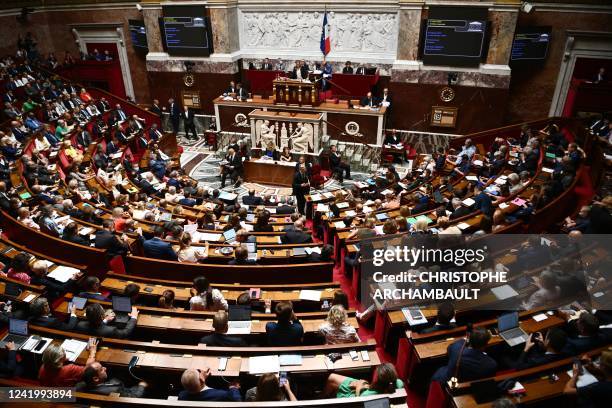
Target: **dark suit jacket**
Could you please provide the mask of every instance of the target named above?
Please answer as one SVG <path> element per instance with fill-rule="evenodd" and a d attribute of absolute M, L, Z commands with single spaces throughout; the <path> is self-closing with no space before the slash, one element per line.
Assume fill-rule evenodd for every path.
<path fill-rule="evenodd" d="M 301 76 L 303 79 L 307 79 L 308 77 L 308 67 L 306 66 L 302 66 L 301 68 L 300 66 Z M 294 67 L 291 74 L 291 78 L 293 79 L 297 79 L 297 71 L 295 67 Z"/>
<path fill-rule="evenodd" d="M 191 109 L 188 109 L 186 113 L 183 109 L 183 111 L 181 111 L 181 117 L 185 122 L 186 124 L 191 125 L 194 123 L 195 116 L 195 112 Z"/>
<path fill-rule="evenodd" d="M 427 327 L 420 331 L 421 334 L 433 333 L 434 332 L 453 329 L 457 327 L 455 323 L 451 323 L 447 325 L 443 325 L 436 323 L 434 325 Z"/>
<path fill-rule="evenodd" d="M 352 66 L 348 67 L 345 66 L 342 71 L 343 74 L 353 74 L 354 72 L 354 70 Z"/>
<path fill-rule="evenodd" d="M 362 66 L 360 66 L 356 69 L 355 73 L 358 75 L 365 75 L 366 73 L 366 68 Z"/>
<path fill-rule="evenodd" d="M 168 260 L 177 261 L 177 255 L 169 242 L 166 242 L 156 237 L 151 239 L 143 241 L 143 248 L 144 256 L 156 259 Z"/>
<path fill-rule="evenodd" d="M 285 235 L 281 236 L 281 241 L 285 244 L 300 244 L 309 243 L 313 241 L 311 235 L 299 230 L 290 230 L 285 232 Z"/>
<path fill-rule="evenodd" d="M 247 347 L 248 345 L 244 339 L 240 337 L 225 334 L 213 333 L 202 338 L 199 343 L 205 344 L 211 347 Z"/>
<path fill-rule="evenodd" d="M 114 234 L 109 231 L 104 230 L 100 230 L 96 232 L 95 243 L 95 248 L 105 249 L 107 250 L 107 254 L 111 257 L 118 255 L 122 256 L 127 254 L 128 249 L 127 245 L 118 239 Z"/>
<path fill-rule="evenodd" d="M 139 398 L 143 396 L 145 391 L 145 386 L 138 385 L 131 387 L 126 387 L 124 383 L 120 380 L 115 378 L 108 378 L 106 382 L 93 386 L 87 386 L 83 381 L 76 384 L 77 391 L 82 392 L 93 393 L 101 395 L 110 395 L 111 393 L 118 394 L 122 397 Z"/>
<path fill-rule="evenodd" d="M 603 345 L 605 341 L 605 337 L 601 334 L 596 334 L 598 335 L 587 337 L 580 337 L 568 338 L 566 345 L 563 350 L 566 354 L 575 355 L 581 354 L 592 349 Z"/>
<path fill-rule="evenodd" d="M 458 208 L 450 215 L 449 219 L 452 220 L 465 216 L 471 213 L 471 212 L 469 208 L 462 205 Z"/>
<path fill-rule="evenodd" d="M 228 166 L 232 166 L 234 167 L 234 171 L 239 171 L 242 167 L 242 159 L 238 153 L 234 153 L 234 157 L 231 161 L 229 156 L 226 156 L 226 160 L 228 161 Z"/>
<path fill-rule="evenodd" d="M 150 109 L 150 111 L 160 116 L 162 116 L 162 109 L 157 105 L 153 104 Z"/>
<path fill-rule="evenodd" d="M 304 333 L 303 327 L 300 322 L 296 320 L 288 324 L 280 324 L 276 322 L 268 322 L 266 325 L 266 330 L 268 341 L 268 345 L 274 347 L 297 346 L 301 344 Z"/>
<path fill-rule="evenodd" d="M 295 213 L 296 210 L 294 206 L 284 205 L 283 205 L 276 208 L 276 214 L 291 214 Z"/>
<path fill-rule="evenodd" d="M 49 328 L 60 330 L 73 330 L 78 322 L 78 318 L 75 316 L 70 316 L 69 322 L 65 322 L 51 315 L 52 316 L 42 316 L 29 320 L 29 323 L 33 325 Z"/>
<path fill-rule="evenodd" d="M 493 212 L 492 200 L 491 199 L 486 193 L 482 192 L 479 195 L 474 198 L 475 204 L 475 208 L 479 210 L 483 213 L 487 215 L 491 216 Z"/>
<path fill-rule="evenodd" d="M 372 96 L 372 98 L 370 98 L 364 97 L 361 101 L 361 105 L 364 106 L 372 106 L 376 107 L 378 104 L 378 100 L 375 98 L 377 97 Z"/>
<path fill-rule="evenodd" d="M 565 355 L 561 353 L 553 354 L 546 354 L 544 350 L 537 349 L 537 347 L 534 347 L 528 352 L 523 351 L 519 357 L 516 368 L 520 370 L 541 365 L 550 363 L 556 361 L 565 357 Z"/>
<path fill-rule="evenodd" d="M 213 388 L 209 388 L 196 394 L 190 394 L 185 390 L 181 391 L 178 396 L 178 400 L 201 401 L 241 401 L 241 397 L 240 392 L 237 388 L 231 388 L 227 390 L 217 389 Z"/>
<path fill-rule="evenodd" d="M 482 352 L 473 348 L 466 346 L 461 354 L 457 375 L 459 382 L 471 381 L 483 378 L 494 376 L 497 369 L 497 363 L 494 359 Z M 454 376 L 460 352 L 465 341 L 463 339 L 455 342 L 448 346 L 447 350 L 448 360 L 448 364 L 437 370 L 432 379 L 444 383 Z"/>
<path fill-rule="evenodd" d="M 263 201 L 262 197 L 247 195 L 243 196 L 242 200 L 245 205 L 254 206 L 262 205 Z"/>
<path fill-rule="evenodd" d="M 103 323 L 97 328 L 91 327 L 89 321 L 82 321 L 78 322 L 76 326 L 76 330 L 97 337 L 102 337 L 125 338 L 129 337 L 135 328 L 136 326 L 136 319 L 130 318 L 128 322 L 124 328 L 120 328 L 111 324 L 112 325 L 107 325 Z"/>
<path fill-rule="evenodd" d="M 307 174 L 302 175 L 301 173 L 297 172 L 294 176 L 292 184 L 293 191 L 292 194 L 296 196 L 303 196 L 309 192 L 310 190 L 310 186 L 302 187 L 301 184 L 308 182 L 308 178 Z"/>

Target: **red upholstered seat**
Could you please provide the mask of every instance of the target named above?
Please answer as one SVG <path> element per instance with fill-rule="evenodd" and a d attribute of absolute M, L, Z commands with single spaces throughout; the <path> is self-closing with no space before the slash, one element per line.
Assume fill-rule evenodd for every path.
<path fill-rule="evenodd" d="M 430 384 L 429 391 L 426 404 L 426 408 L 446 408 L 448 405 L 448 397 L 446 391 L 443 389 L 442 384 L 437 381 L 432 381 Z"/>

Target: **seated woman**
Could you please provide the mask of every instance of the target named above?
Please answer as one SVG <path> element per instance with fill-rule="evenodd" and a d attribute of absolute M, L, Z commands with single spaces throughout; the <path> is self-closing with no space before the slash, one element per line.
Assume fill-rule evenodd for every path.
<path fill-rule="evenodd" d="M 273 232 L 273 226 L 269 224 L 270 216 L 270 212 L 266 210 L 263 210 L 259 215 L 254 226 L 253 231 L 256 232 Z"/>
<path fill-rule="evenodd" d="M 6 274 L 4 272 L 0 272 L 0 275 L 6 276 L 9 278 L 13 279 L 29 284 L 31 280 L 31 276 L 29 275 L 30 269 L 29 263 L 30 261 L 30 256 L 23 252 L 16 255 L 11 261 L 10 266 Z"/>
<path fill-rule="evenodd" d="M 189 290 L 192 296 L 189 301 L 190 310 L 207 310 L 211 311 L 224 310 L 228 310 L 228 303 L 224 298 L 222 293 L 217 289 L 213 289 L 210 285 L 208 279 L 202 276 L 194 278 L 193 287 Z"/>
<path fill-rule="evenodd" d="M 38 132 L 40 133 L 37 133 L 34 141 L 35 149 L 40 152 L 44 152 L 50 149 L 51 145 L 49 141 L 47 140 L 42 132 Z"/>
<path fill-rule="evenodd" d="M 276 150 L 274 143 L 271 142 L 267 144 L 266 149 L 263 153 L 263 157 L 266 157 L 272 160 L 278 160 L 279 158 L 279 154 Z"/>
<path fill-rule="evenodd" d="M 333 373 L 329 375 L 324 391 L 324 395 L 331 396 L 335 395 L 338 398 L 347 398 L 359 396 L 368 396 L 382 394 L 393 394 L 396 390 L 404 387 L 403 382 L 397 378 L 397 373 L 394 367 L 391 363 L 384 363 L 376 367 L 372 384 L 364 380 L 356 379 Z"/>
<path fill-rule="evenodd" d="M 319 327 L 319 331 L 325 338 L 326 344 L 337 344 L 359 342 L 360 340 L 354 327 L 347 323 L 348 316 L 346 311 L 342 305 L 333 305 L 329 311 L 326 321 Z"/>
<path fill-rule="evenodd" d="M 87 92 L 85 88 L 82 88 L 79 96 L 81 100 L 85 103 L 87 103 L 93 100 L 93 99 L 89 93 Z"/>
<path fill-rule="evenodd" d="M 88 358 L 84 366 L 70 363 L 66 364 L 67 361 L 64 349 L 59 345 L 52 344 L 47 347 L 42 356 L 42 365 L 39 371 L 38 377 L 41 385 L 45 386 L 64 387 L 73 387 L 81 380 L 86 367 L 94 363 L 97 350 L 97 340 L 94 338 L 89 338 L 88 349 L 89 353 Z"/>
<path fill-rule="evenodd" d="M 284 147 L 282 152 L 280 156 L 280 161 L 283 162 L 290 162 L 292 161 L 292 157 L 290 152 L 289 147 Z"/>
<path fill-rule="evenodd" d="M 64 140 L 62 144 L 64 154 L 73 161 L 76 160 L 82 162 L 83 158 L 83 154 L 80 151 L 73 147 L 70 140 Z"/>
<path fill-rule="evenodd" d="M 278 377 L 274 374 L 270 373 L 266 373 L 260 377 L 256 387 L 252 387 L 246 391 L 245 401 L 297 401 L 297 399 L 291 390 L 288 378 L 281 384 Z"/>
<path fill-rule="evenodd" d="M 207 241 L 204 247 L 191 247 L 192 239 L 190 233 L 183 233 L 179 241 L 179 247 L 177 251 L 178 261 L 181 262 L 197 262 L 208 257 L 209 245 Z"/>

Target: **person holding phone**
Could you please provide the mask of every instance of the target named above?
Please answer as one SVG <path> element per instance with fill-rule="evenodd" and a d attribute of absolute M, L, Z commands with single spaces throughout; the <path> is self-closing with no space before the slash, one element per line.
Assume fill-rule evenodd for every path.
<path fill-rule="evenodd" d="M 531 334 L 525 344 L 524 349 L 516 364 L 509 364 L 517 369 L 524 369 L 549 363 L 565 357 L 565 354 L 562 352 L 567 342 L 567 334 L 560 328 L 551 328 L 544 338 L 541 332 L 535 332 Z"/>
<path fill-rule="evenodd" d="M 249 388 L 245 395 L 245 401 L 298 401 L 291 389 L 286 372 L 281 372 L 280 376 L 270 373 L 263 374 L 259 379 L 256 387 Z"/>

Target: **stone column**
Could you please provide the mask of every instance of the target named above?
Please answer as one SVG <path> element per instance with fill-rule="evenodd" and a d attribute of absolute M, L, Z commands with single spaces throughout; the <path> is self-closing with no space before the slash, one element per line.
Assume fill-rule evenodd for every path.
<path fill-rule="evenodd" d="M 491 23 L 491 35 L 486 63 L 496 65 L 508 65 L 510 57 L 515 30 L 518 17 L 518 10 L 493 10 L 489 11 L 489 19 Z"/>
<path fill-rule="evenodd" d="M 207 5 L 210 15 L 210 22 L 212 27 L 213 45 L 213 50 L 215 54 L 230 54 L 240 50 L 239 39 L 238 14 L 237 2 L 234 0 L 208 0 Z"/>
<path fill-rule="evenodd" d="M 162 53 L 164 52 L 162 43 L 161 32 L 159 25 L 159 18 L 162 17 L 162 10 L 158 1 L 157 4 L 153 3 L 143 3 L 143 11 L 142 9 L 143 18 L 146 30 L 147 41 L 149 53 Z"/>
<path fill-rule="evenodd" d="M 401 60 L 416 61 L 418 57 L 419 40 L 423 2 L 425 1 L 419 0 L 400 0 L 399 21 L 398 47 L 397 52 L 397 60 Z"/>

